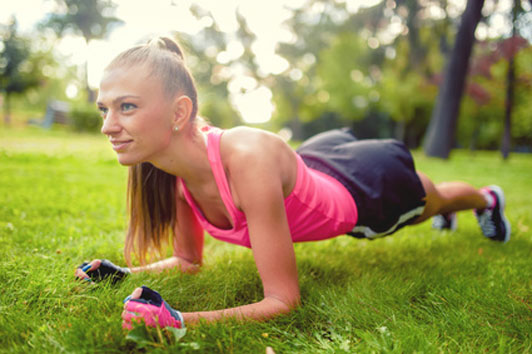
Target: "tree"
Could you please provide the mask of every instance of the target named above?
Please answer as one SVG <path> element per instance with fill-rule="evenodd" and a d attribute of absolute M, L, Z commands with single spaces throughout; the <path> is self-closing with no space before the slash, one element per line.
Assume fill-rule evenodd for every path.
<path fill-rule="evenodd" d="M 296 37 L 292 43 L 279 43 L 277 53 L 289 62 L 290 68 L 283 73 L 275 77 L 271 84 L 274 94 L 274 99 L 276 106 L 276 118 L 287 122 L 293 132 L 293 138 L 299 140 L 304 138 L 303 123 L 313 120 L 325 113 L 323 102 L 328 102 L 328 98 L 336 93 L 329 94 L 325 88 L 318 72 L 319 65 L 322 60 L 323 51 L 329 47 L 345 24 L 348 17 L 345 5 L 330 1 L 318 0 L 312 0 L 307 3 L 305 7 L 293 9 L 293 16 L 285 23 Z"/>
<path fill-rule="evenodd" d="M 527 45 L 526 41 L 517 35 L 517 21 L 519 14 L 524 12 L 520 0 L 514 0 L 512 10 L 512 34 L 510 39 L 506 41 L 507 45 L 503 50 L 503 54 L 507 57 L 508 61 L 506 98 L 505 103 L 505 111 L 504 128 L 501 145 L 501 152 L 504 160 L 508 158 L 511 145 L 511 129 L 512 113 L 514 102 L 514 94 L 516 77 L 515 56 L 518 50 Z"/>
<path fill-rule="evenodd" d="M 44 27 L 52 28 L 58 36 L 62 36 L 67 30 L 82 35 L 85 40 L 86 46 L 91 40 L 103 38 L 111 31 L 113 27 L 124 22 L 117 18 L 106 14 L 111 14 L 114 10 L 115 6 L 110 0 L 55 0 L 62 13 L 54 13 L 48 14 L 46 19 L 40 24 Z M 87 61 L 85 61 L 84 82 L 88 95 L 88 101 L 94 101 L 94 92 L 89 88 L 88 80 Z"/>
<path fill-rule="evenodd" d="M 444 158 L 448 158 L 451 149 L 454 143 L 457 120 L 462 96 L 464 89 L 470 57 L 475 38 L 475 30 L 481 18 L 481 11 L 485 0 L 468 0 L 466 8 L 463 14 L 458 32 L 456 36 L 455 43 L 448 65 L 445 71 L 444 80 L 440 88 L 436 104 L 432 114 L 431 121 L 426 135 L 424 147 L 425 153 L 429 156 Z"/>
<path fill-rule="evenodd" d="M 31 54 L 29 42 L 28 40 L 18 35 L 17 30 L 17 20 L 13 17 L 10 24 L 7 26 L 1 35 L 0 58 L 0 90 L 4 95 L 4 121 L 6 125 L 10 125 L 11 96 L 16 93 L 22 93 L 29 89 L 38 85 L 40 81 L 40 73 L 36 65 L 31 62 Z"/>

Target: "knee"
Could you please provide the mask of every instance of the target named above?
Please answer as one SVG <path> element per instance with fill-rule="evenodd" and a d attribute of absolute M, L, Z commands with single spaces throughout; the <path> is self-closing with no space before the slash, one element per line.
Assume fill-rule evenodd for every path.
<path fill-rule="evenodd" d="M 416 221 L 416 223 L 421 222 L 439 213 L 444 203 L 443 197 L 439 193 L 434 184 L 427 176 L 420 172 L 417 172 L 423 186 L 425 193 L 425 206 L 424 210 L 422 214 Z"/>

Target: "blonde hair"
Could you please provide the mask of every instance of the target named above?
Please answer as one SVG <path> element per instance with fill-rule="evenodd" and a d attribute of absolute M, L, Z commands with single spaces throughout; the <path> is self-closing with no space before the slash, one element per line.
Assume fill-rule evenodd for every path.
<path fill-rule="evenodd" d="M 127 199 L 129 222 L 125 243 L 124 254 L 128 266 L 132 265 L 131 256 L 133 252 L 140 264 L 146 264 L 147 256 L 155 255 L 162 256 L 168 243 L 168 235 L 176 228 L 176 177 L 161 170 L 149 163 L 140 163 L 129 168 Z M 193 107 L 190 119 L 195 120 L 197 115 L 198 107 L 197 91 L 193 78 L 185 64 L 183 52 L 177 43 L 171 39 L 163 37 L 151 40 L 146 44 L 133 47 L 121 53 L 107 66 L 106 70 L 121 67 L 147 65 L 151 70 L 151 74 L 160 79 L 165 94 L 169 99 L 178 94 L 185 94 L 191 99 Z"/>
<path fill-rule="evenodd" d="M 178 93 L 182 93 L 188 96 L 192 100 L 193 108 L 191 115 L 191 120 L 196 117 L 198 110 L 198 104 L 197 91 L 194 80 L 185 64 L 184 54 L 179 45 L 171 39 L 166 37 L 158 37 L 150 41 L 146 44 L 133 47 L 119 54 L 105 69 L 108 70 L 118 67 L 137 66 L 145 64 L 151 67 L 151 74 L 160 79 L 163 85 L 164 91 L 167 97 L 172 97 Z"/>

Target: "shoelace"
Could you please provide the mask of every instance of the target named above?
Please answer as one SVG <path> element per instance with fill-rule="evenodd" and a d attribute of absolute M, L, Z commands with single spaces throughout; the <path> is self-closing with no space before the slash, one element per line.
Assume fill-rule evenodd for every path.
<path fill-rule="evenodd" d="M 493 211 L 489 209 L 486 209 L 482 214 L 478 215 L 477 216 L 479 223 L 479 224 L 484 235 L 488 237 L 492 237 L 496 235 L 496 226 L 494 222 L 493 223 L 492 215 Z"/>

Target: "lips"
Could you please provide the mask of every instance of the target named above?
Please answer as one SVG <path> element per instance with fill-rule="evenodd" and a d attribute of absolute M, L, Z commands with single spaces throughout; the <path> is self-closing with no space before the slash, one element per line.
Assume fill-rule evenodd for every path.
<path fill-rule="evenodd" d="M 110 141 L 113 147 L 113 150 L 118 151 L 116 152 L 124 150 L 133 140 L 112 140 Z"/>

